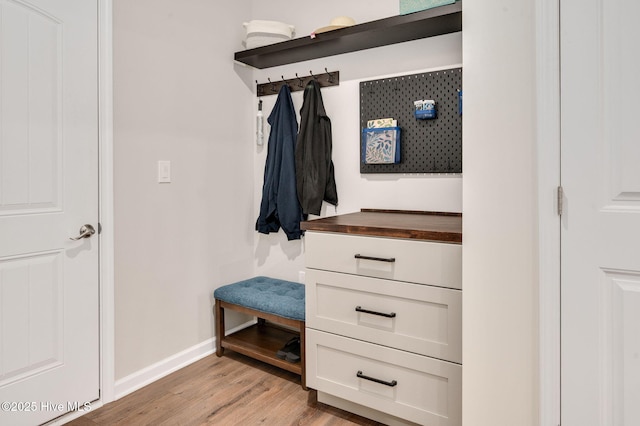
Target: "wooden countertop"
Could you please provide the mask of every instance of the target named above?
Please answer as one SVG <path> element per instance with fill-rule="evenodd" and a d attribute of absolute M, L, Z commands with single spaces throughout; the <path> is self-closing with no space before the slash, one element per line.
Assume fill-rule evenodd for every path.
<path fill-rule="evenodd" d="M 456 213 L 386 210 L 363 209 L 359 212 L 334 216 L 301 222 L 301 229 L 310 231 L 333 232 L 360 235 L 427 240 L 452 243 L 462 243 L 462 214 Z"/>

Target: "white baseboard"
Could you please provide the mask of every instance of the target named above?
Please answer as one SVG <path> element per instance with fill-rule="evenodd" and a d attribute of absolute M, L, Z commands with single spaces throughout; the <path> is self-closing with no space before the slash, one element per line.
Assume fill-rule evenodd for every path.
<path fill-rule="evenodd" d="M 180 352 L 116 381 L 114 389 L 115 401 L 174 372 L 191 364 L 209 355 L 215 353 L 216 347 L 216 342 L 215 338 L 211 338 L 192 347 Z M 227 335 L 254 324 L 256 320 L 253 320 L 227 331 Z"/>

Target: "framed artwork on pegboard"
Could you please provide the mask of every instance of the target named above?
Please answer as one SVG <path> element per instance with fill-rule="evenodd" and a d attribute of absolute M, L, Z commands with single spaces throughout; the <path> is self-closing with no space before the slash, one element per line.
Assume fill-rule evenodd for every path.
<path fill-rule="evenodd" d="M 454 68 L 361 82 L 360 87 L 360 148 L 361 152 L 360 165 L 360 173 L 422 173 L 453 174 L 462 173 L 462 68 Z M 380 131 L 366 131 L 370 127 L 380 127 L 381 120 L 389 118 L 396 120 L 391 124 L 381 125 L 398 127 L 399 141 L 386 141 L 385 155 L 376 155 L 371 150 L 382 146 L 380 139 L 371 138 L 372 134 L 380 135 Z M 371 160 L 377 158 L 394 158 L 396 162 L 377 163 Z M 400 151 L 388 153 L 388 149 Z"/>

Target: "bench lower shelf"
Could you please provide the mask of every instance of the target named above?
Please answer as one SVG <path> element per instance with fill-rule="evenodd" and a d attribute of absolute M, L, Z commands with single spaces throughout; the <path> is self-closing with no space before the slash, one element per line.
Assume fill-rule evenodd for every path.
<path fill-rule="evenodd" d="M 263 324 L 257 324 L 227 336 L 222 340 L 222 347 L 232 350 L 300 375 L 302 371 L 300 362 L 294 363 L 288 362 L 279 358 L 274 354 L 283 346 L 283 342 L 287 342 L 291 338 L 298 336 L 298 333 L 291 332 L 274 324 L 268 323 Z"/>
<path fill-rule="evenodd" d="M 216 300 L 216 352 L 217 356 L 222 356 L 225 348 L 234 351 L 301 376 L 301 385 L 306 391 L 305 360 L 305 322 L 288 319 L 256 311 L 239 306 Z M 225 309 L 238 311 L 258 317 L 258 323 L 254 325 L 229 335 L 225 336 L 224 313 Z M 292 363 L 277 357 L 276 353 L 290 338 L 300 336 L 301 359 L 298 363 Z M 283 324 L 297 329 L 295 330 L 283 327 L 277 324 Z"/>

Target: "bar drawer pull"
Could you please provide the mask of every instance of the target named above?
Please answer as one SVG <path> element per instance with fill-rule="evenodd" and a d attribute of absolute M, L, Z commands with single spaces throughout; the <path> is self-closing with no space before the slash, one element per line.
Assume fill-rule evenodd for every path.
<path fill-rule="evenodd" d="M 362 371 L 358 371 L 357 373 L 357 377 L 377 383 L 385 385 L 390 387 L 394 387 L 397 385 L 397 381 L 395 380 L 390 381 L 390 382 L 375 378 L 367 376 L 362 373 Z"/>
<path fill-rule="evenodd" d="M 366 256 L 359 254 L 355 254 L 353 258 L 367 260 L 379 261 L 384 262 L 393 263 L 397 260 L 394 258 L 382 258 L 378 257 Z"/>
<path fill-rule="evenodd" d="M 383 313 L 364 309 L 360 306 L 357 306 L 355 309 L 356 312 L 358 312 L 370 314 L 384 317 L 389 318 L 393 318 L 397 317 L 395 312 L 387 313 Z"/>

